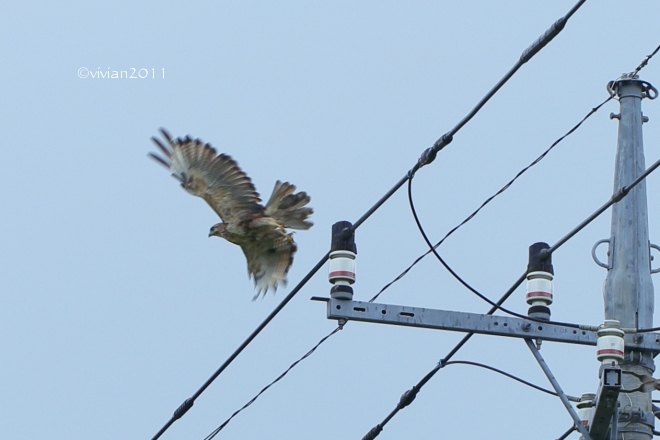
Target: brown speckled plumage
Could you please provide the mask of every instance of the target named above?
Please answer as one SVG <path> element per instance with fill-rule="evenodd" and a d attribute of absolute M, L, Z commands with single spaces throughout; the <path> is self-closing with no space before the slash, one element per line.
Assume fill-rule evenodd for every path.
<path fill-rule="evenodd" d="M 286 275 L 293 261 L 293 256 L 297 248 L 291 233 L 287 233 L 285 228 L 298 229 L 308 229 L 314 224 L 307 219 L 313 212 L 312 208 L 306 206 L 311 198 L 304 192 L 295 193 L 296 187 L 290 183 L 277 181 L 272 194 L 265 206 L 261 206 L 261 199 L 250 179 L 230 156 L 217 153 L 211 145 L 190 137 L 173 139 L 165 129 L 160 130 L 165 142 L 155 137 L 151 138 L 165 157 L 149 152 L 151 157 L 169 169 L 186 191 L 205 200 L 219 216 L 222 221 L 211 228 L 209 236 L 219 236 L 241 247 L 246 257 L 249 275 L 254 278 L 257 293 L 254 298 L 271 289 L 276 290 L 279 284 L 286 284 Z"/>

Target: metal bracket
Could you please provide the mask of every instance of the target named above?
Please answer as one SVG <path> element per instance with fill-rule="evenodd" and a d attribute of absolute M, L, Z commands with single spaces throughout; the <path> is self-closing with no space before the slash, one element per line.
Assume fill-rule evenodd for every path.
<path fill-rule="evenodd" d="M 603 239 L 596 242 L 592 248 L 591 252 L 592 258 L 597 265 L 609 270 L 612 268 L 611 261 L 613 260 L 610 258 L 610 252 L 612 248 L 610 239 Z M 607 253 L 608 257 L 608 263 L 606 264 L 599 260 L 596 254 L 596 250 L 602 243 L 608 243 L 608 249 Z"/>
<path fill-rule="evenodd" d="M 642 97 L 645 98 L 652 100 L 656 99 L 658 95 L 658 90 L 653 86 L 649 83 L 645 81 L 641 81 L 642 85 Z"/>
<path fill-rule="evenodd" d="M 626 423 L 640 423 L 651 427 L 652 428 L 654 427 L 654 423 L 655 417 L 653 413 L 649 411 L 645 411 L 638 407 L 634 407 L 626 406 L 628 407 L 621 408 L 619 412 L 619 417 L 618 421 Z"/>
<path fill-rule="evenodd" d="M 525 341 L 548 379 L 555 390 L 557 395 L 575 422 L 575 427 L 582 435 L 585 440 L 595 440 L 587 430 L 587 427 L 583 425 L 580 418 L 575 410 L 568 400 L 568 399 L 540 353 L 538 349 L 530 339 L 526 339 Z"/>
<path fill-rule="evenodd" d="M 612 417 L 617 408 L 617 401 L 622 385 L 622 371 L 617 365 L 601 366 L 600 382 L 597 395 L 593 417 L 590 423 L 590 434 L 593 440 L 604 440 L 611 428 Z"/>
<path fill-rule="evenodd" d="M 655 371 L 655 365 L 653 359 L 657 353 L 648 353 L 647 355 L 643 352 L 633 350 L 629 350 L 626 346 L 626 351 L 624 356 L 624 360 L 620 361 L 620 365 L 639 365 L 646 368 L 650 371 Z M 633 340 L 639 340 L 640 333 L 633 336 Z"/>
<path fill-rule="evenodd" d="M 654 249 L 658 251 L 660 251 L 660 246 L 653 244 L 650 243 L 649 245 L 650 249 Z M 659 268 L 653 269 L 651 265 L 650 270 L 651 274 L 659 273 L 660 271 L 660 266 L 657 267 Z M 651 254 L 650 258 L 650 262 L 653 261 L 654 258 Z M 648 251 L 651 253 L 651 250 Z"/>
<path fill-rule="evenodd" d="M 327 318 L 406 326 L 513 337 L 528 339 L 539 339 L 550 341 L 596 346 L 598 336 L 594 330 L 582 329 L 512 317 L 432 309 L 336 299 L 331 298 L 327 302 Z M 624 335 L 626 350 L 650 352 L 654 355 L 660 352 L 660 333 L 640 333 Z"/>

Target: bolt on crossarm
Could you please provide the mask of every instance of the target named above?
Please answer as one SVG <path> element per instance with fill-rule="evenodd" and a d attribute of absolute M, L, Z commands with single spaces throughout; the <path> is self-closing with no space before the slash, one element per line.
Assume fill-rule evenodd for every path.
<path fill-rule="evenodd" d="M 608 270 L 603 289 L 605 320 L 618 320 L 622 328 L 649 328 L 653 326 L 654 297 L 651 275 L 646 186 L 643 180 L 627 196 L 612 206 L 611 237 L 603 242 L 609 243 L 608 264 L 604 265 Z M 614 181 L 614 193 L 630 183 L 645 170 L 645 164 L 642 137 L 643 117 L 640 104 L 644 97 L 654 98 L 658 92 L 648 83 L 640 80 L 635 76 L 625 76 L 611 83 L 607 87 L 618 96 L 620 104 L 620 115 L 610 115 L 619 121 Z M 652 432 L 654 420 L 650 392 L 635 392 L 619 396 L 620 410 L 618 429 L 618 438 L 629 440 L 650 440 L 653 436 Z M 626 347 L 624 358 L 620 363 L 623 374 L 622 380 L 623 390 L 639 386 L 639 379 L 625 371 L 641 374 L 653 374 L 654 364 L 652 353 L 643 353 Z"/>

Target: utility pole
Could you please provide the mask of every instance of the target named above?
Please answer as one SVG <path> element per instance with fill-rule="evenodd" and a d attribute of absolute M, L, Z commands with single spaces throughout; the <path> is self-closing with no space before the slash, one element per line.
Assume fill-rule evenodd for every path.
<path fill-rule="evenodd" d="M 654 293 L 651 275 L 646 186 L 643 180 L 622 200 L 612 206 L 611 235 L 609 239 L 608 270 L 603 289 L 605 320 L 617 320 L 624 329 L 641 329 L 653 327 Z M 642 135 L 642 124 L 645 120 L 641 108 L 641 102 L 649 91 L 649 84 L 629 75 L 609 84 L 611 91 L 617 94 L 620 104 L 620 114 L 610 116 L 619 120 L 617 148 L 614 181 L 614 194 L 645 171 L 645 165 Z M 651 391 L 619 394 L 619 411 L 618 438 L 629 440 L 648 440 L 652 438 L 654 417 L 652 409 Z M 634 389 L 640 385 L 640 379 L 629 372 L 639 375 L 653 375 L 654 368 L 653 352 L 641 352 L 626 346 L 624 359 L 619 362 L 622 372 L 622 389 Z"/>
<path fill-rule="evenodd" d="M 480 314 L 358 301 L 354 301 L 352 284 L 355 280 L 355 243 L 346 241 L 347 225 L 338 224 L 333 227 L 333 251 L 330 264 L 330 282 L 334 284 L 329 298 L 311 298 L 327 301 L 327 318 L 343 321 L 357 321 L 455 331 L 469 333 L 518 338 L 524 340 L 572 419 L 583 440 L 652 440 L 655 416 L 650 392 L 660 388 L 660 380 L 651 377 L 655 368 L 653 359 L 660 351 L 660 333 L 641 332 L 637 330 L 652 328 L 654 303 L 651 275 L 660 271 L 651 267 L 651 248 L 660 251 L 660 247 L 649 243 L 647 203 L 645 177 L 660 166 L 660 159 L 645 170 L 641 123 L 647 122 L 640 109 L 643 98 L 655 99 L 659 93 L 653 86 L 634 75 L 626 75 L 608 84 L 608 91 L 620 101 L 620 114 L 610 117 L 619 120 L 619 125 L 613 195 L 608 202 L 553 246 L 541 242 L 530 245 L 528 270 L 487 314 Z M 553 301 L 553 270 L 551 256 L 557 248 L 610 206 L 612 210 L 611 237 L 596 243 L 591 252 L 596 263 L 609 270 L 603 287 L 605 319 L 601 326 L 580 325 L 550 321 L 550 307 Z M 539 351 L 542 341 L 597 346 L 596 357 L 602 363 L 598 375 L 600 380 L 596 394 L 591 390 L 578 399 L 566 395 Z M 517 314 L 513 317 L 493 314 L 501 304 L 526 278 L 527 282 L 526 301 L 530 306 L 527 317 Z M 609 243 L 608 264 L 597 260 L 595 249 L 602 243 Z M 396 410 L 408 406 L 419 389 L 414 387 L 403 395 Z M 383 428 L 378 424 L 364 439 L 373 439 Z M 433 373 L 444 366 L 448 359 L 442 359 Z M 568 400 L 579 401 L 576 411 Z M 449 360 L 456 350 L 448 355 Z"/>

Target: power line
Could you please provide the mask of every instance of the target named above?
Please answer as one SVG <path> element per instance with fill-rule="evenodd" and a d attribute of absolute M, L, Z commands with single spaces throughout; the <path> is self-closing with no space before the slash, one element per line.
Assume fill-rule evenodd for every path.
<path fill-rule="evenodd" d="M 475 333 L 468 333 L 463 338 L 451 351 L 412 388 L 404 393 L 393 411 L 380 423 L 373 428 L 363 438 L 363 440 L 373 440 L 382 430 L 385 425 L 402 409 L 409 405 L 413 401 L 420 390 L 442 367 L 442 365 L 450 360 Z M 551 255 L 570 239 L 611 206 L 621 200 L 639 183 L 660 166 L 660 158 L 650 166 L 627 186 L 625 186 L 612 195 L 610 199 L 582 222 L 548 249 L 541 251 L 541 255 Z M 492 315 L 508 298 L 515 290 L 526 278 L 526 272 L 521 275 L 489 311 L 487 314 Z M 654 329 L 648 329 L 645 331 L 650 331 Z"/>
<path fill-rule="evenodd" d="M 551 150 L 552 150 L 567 137 L 576 131 L 583 123 L 603 106 L 614 98 L 610 96 L 599 104 L 591 109 L 581 120 L 563 135 L 552 143 L 547 149 L 532 162 L 517 173 L 514 177 L 495 193 L 486 199 L 480 206 L 461 222 L 444 235 L 445 236 L 432 247 L 436 250 L 446 239 L 471 220 L 487 205 L 512 186 L 515 181 L 531 168 L 543 160 Z M 372 299 L 372 301 L 376 299 L 387 289 L 393 284 L 402 278 L 418 263 L 425 257 L 433 252 L 430 249 L 415 260 L 400 274 L 390 282 L 383 287 Z"/>
<path fill-rule="evenodd" d="M 571 9 L 568 13 L 553 23 L 549 29 L 522 53 L 518 61 L 482 99 L 477 104 L 455 127 L 436 141 L 433 146 L 428 149 L 424 152 L 411 172 L 413 174 L 421 167 L 430 163 L 434 160 L 438 152 L 451 142 L 454 136 L 466 123 L 470 121 L 503 85 L 526 63 L 562 31 L 568 20 L 587 0 L 579 0 Z"/>
<path fill-rule="evenodd" d="M 561 32 L 569 18 L 587 1 L 579 0 L 567 14 L 555 22 L 548 30 L 523 52 L 516 64 L 509 70 L 491 90 L 487 92 L 471 111 L 450 130 L 438 139 L 433 145 L 424 151 L 414 166 L 380 199 L 359 219 L 353 225 L 350 232 L 353 232 L 390 198 L 400 187 L 422 167 L 431 163 L 435 160 L 437 153 L 451 142 L 455 134 L 472 119 L 512 76 L 527 62 Z M 230 356 L 223 364 L 202 386 L 198 391 L 180 405 L 169 420 L 155 435 L 152 440 L 158 439 L 174 422 L 180 418 L 193 406 L 194 402 L 210 385 L 272 320 L 320 268 L 327 260 L 330 253 L 326 253 L 312 269 L 269 315 Z"/>
<path fill-rule="evenodd" d="M 454 348 L 420 383 L 404 394 L 396 408 L 384 422 L 376 426 L 363 440 L 373 439 L 381 431 L 383 426 L 401 409 L 411 403 L 419 390 L 441 368 L 447 365 L 460 363 L 478 366 L 489 369 L 547 393 L 557 395 L 551 391 L 544 389 L 500 370 L 485 365 L 467 361 L 448 361 L 471 337 L 474 333 L 469 333 Z M 526 273 L 522 275 L 506 293 L 495 303 L 474 289 L 449 267 L 434 249 L 425 233 L 416 213 L 412 198 L 412 177 L 408 181 L 408 196 L 412 212 L 418 227 L 424 239 L 435 255 L 448 271 L 466 287 L 494 307 L 486 314 L 491 315 L 498 309 L 515 316 L 525 319 L 536 321 L 536 319 L 510 311 L 501 305 L 526 278 Z M 660 160 L 658 160 L 628 186 L 624 187 L 612 196 L 608 201 L 550 248 L 545 251 L 549 255 L 555 251 L 613 204 L 621 200 L 633 188 L 660 165 Z M 257 395 L 241 408 L 235 412 L 204 440 L 210 440 L 230 422 L 232 418 L 249 406 L 262 394 L 274 384 L 280 380 L 293 368 L 300 362 L 309 356 L 324 342 L 344 327 L 345 321 L 340 326 L 323 338 L 311 349 L 274 380 L 260 391 Z M 581 328 L 577 324 L 549 321 L 542 321 L 574 328 Z M 648 329 L 642 331 L 651 331 L 656 329 Z M 375 301 L 374 296 L 369 302 Z"/>
<path fill-rule="evenodd" d="M 193 406 L 194 402 L 210 385 L 231 363 L 279 312 L 307 282 L 325 263 L 329 255 L 329 251 L 312 269 L 284 299 L 268 316 L 248 337 L 200 388 L 177 409 L 169 420 L 158 432 L 152 439 L 155 440 L 159 438 L 174 422 L 180 418 Z"/>
<path fill-rule="evenodd" d="M 634 71 L 630 73 L 630 76 L 635 76 L 647 65 L 651 58 L 657 54 L 660 50 L 660 44 L 653 52 L 645 57 L 645 58 L 638 66 Z"/>
<path fill-rule="evenodd" d="M 445 362 L 441 366 L 441 368 L 450 365 L 454 365 L 461 364 L 474 366 L 490 370 L 497 373 L 505 376 L 537 390 L 553 396 L 557 396 L 557 393 L 555 392 L 539 386 L 532 383 L 502 370 L 485 364 L 480 363 L 471 361 L 451 361 Z M 581 401 L 581 398 L 576 397 L 572 396 L 567 396 L 569 400 L 577 402 Z"/>
<path fill-rule="evenodd" d="M 575 425 L 574 425 L 570 428 L 564 433 L 559 437 L 555 440 L 565 440 L 572 432 L 576 430 Z"/>
<path fill-rule="evenodd" d="M 253 403 L 266 391 L 273 385 L 282 379 L 290 371 L 303 360 L 305 359 L 315 352 L 315 350 L 329 338 L 344 328 L 345 321 L 339 323 L 338 327 L 324 337 L 304 355 L 293 363 L 282 373 L 275 379 L 267 385 L 242 407 L 236 411 L 216 429 L 203 440 L 211 440 L 237 415 Z"/>
<path fill-rule="evenodd" d="M 425 240 L 430 247 L 429 251 L 414 262 L 413 266 L 422 258 L 432 252 L 459 281 L 476 294 L 493 306 L 494 310 L 499 309 L 516 316 L 528 319 L 530 318 L 510 311 L 491 301 L 471 287 L 454 272 L 442 259 L 435 250 L 445 239 L 473 217 L 489 202 L 504 191 L 518 178 L 526 171 L 545 157 L 549 151 L 566 137 L 571 134 L 587 119 L 601 107 L 614 97 L 610 97 L 594 108 L 577 124 L 563 136 L 556 141 L 540 156 L 528 166 L 519 172 L 509 183 L 488 199 L 472 214 L 456 227 L 448 232 L 439 243 L 432 246 L 425 234 L 416 214 L 412 200 L 411 188 L 413 173 L 403 178 L 364 215 L 352 228 L 354 230 L 374 212 L 408 179 L 408 195 L 415 220 Z M 556 396 L 555 392 L 548 390 L 498 369 L 487 365 L 469 361 L 441 361 L 437 368 L 431 371 L 418 385 L 414 393 L 406 392 L 399 403 L 405 408 L 413 399 L 416 393 L 440 368 L 453 364 L 464 364 L 482 367 L 506 376 L 538 390 Z M 238 410 L 233 413 L 229 418 L 208 436 L 205 440 L 209 440 L 213 438 L 228 424 L 230 420 L 253 403 L 262 394 L 283 377 L 300 362 L 309 356 L 324 342 L 343 328 L 345 322 L 341 322 L 339 327 L 323 338 L 311 349 L 299 359 L 293 363 L 279 376 L 265 387 L 254 397 Z M 639 72 L 659 50 L 660 45 L 652 54 L 648 56 L 635 72 Z M 609 202 L 615 203 L 639 182 L 635 181 L 618 199 L 614 195 Z M 592 220 L 595 217 L 588 219 L 575 230 L 575 234 Z M 554 251 L 566 241 L 569 237 L 552 247 L 548 252 Z M 468 338 L 464 338 L 451 355 L 466 342 Z M 649 174 L 658 166 L 654 164 L 642 178 Z M 565 438 L 574 430 L 572 426 L 561 438 Z M 574 324 L 560 323 L 555 322 L 555 324 L 579 327 Z M 579 398 L 569 396 L 570 400 L 579 401 Z M 383 423 L 373 429 L 382 430 Z M 384 289 L 369 301 L 373 302 Z M 377 433 L 372 437 L 366 436 L 365 439 L 374 438 Z M 519 279 L 517 286 L 523 281 Z M 650 331 L 655 329 L 646 329 Z M 410 269 L 409 267 L 404 274 Z"/>
<path fill-rule="evenodd" d="M 473 218 L 487 205 L 494 199 L 505 191 L 520 177 L 533 166 L 537 164 L 558 144 L 578 129 L 581 125 L 604 105 L 613 99 L 615 95 L 610 92 L 610 96 L 602 102 L 590 110 L 580 121 L 552 144 L 538 157 L 531 163 L 520 171 L 506 184 L 494 194 L 488 198 L 473 212 L 460 223 L 449 231 L 442 239 L 433 246 L 435 250 L 450 236 Z M 392 285 L 401 279 L 416 265 L 425 257 L 431 253 L 430 249 L 416 259 L 394 279 L 382 287 L 370 301 L 373 301 Z M 628 75 L 633 76 L 637 75 L 660 50 L 660 44 L 651 54 L 647 55 L 643 61 Z M 645 331 L 653 331 L 660 330 L 660 328 L 653 328 Z"/>
<path fill-rule="evenodd" d="M 497 308 L 502 311 L 513 316 L 520 318 L 539 322 L 550 323 L 572 328 L 581 328 L 578 324 L 567 323 L 561 322 L 537 319 L 511 311 L 497 304 L 484 295 L 479 292 L 468 283 L 453 270 L 438 253 L 429 240 L 421 224 L 415 209 L 412 196 L 412 183 L 413 179 L 411 178 L 408 182 L 408 197 L 411 210 L 412 213 L 417 226 L 424 240 L 427 244 L 434 255 L 451 275 L 465 287 L 480 298 L 492 306 Z"/>
<path fill-rule="evenodd" d="M 387 415 L 384 420 L 373 428 L 364 436 L 362 440 L 373 440 L 382 430 L 387 423 L 402 409 L 409 405 L 415 398 L 417 394 L 426 383 L 441 369 L 443 364 L 450 360 L 453 356 L 475 333 L 468 333 L 462 339 L 448 354 L 415 385 L 409 390 L 404 392 L 394 410 Z M 526 278 L 526 273 L 518 278 L 509 289 L 505 292 L 497 303 L 498 306 L 504 303 L 508 298 Z M 491 316 L 499 307 L 494 306 L 486 313 Z"/>

